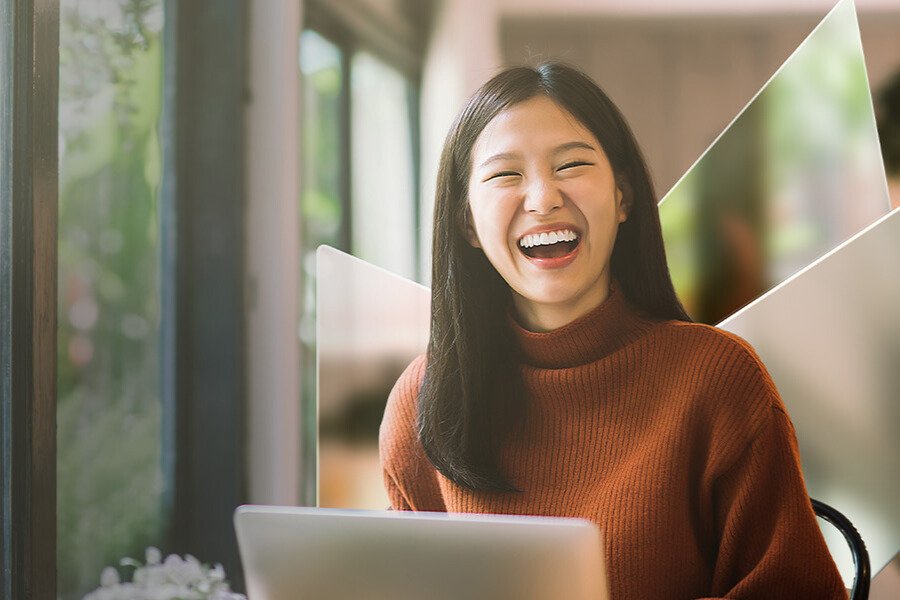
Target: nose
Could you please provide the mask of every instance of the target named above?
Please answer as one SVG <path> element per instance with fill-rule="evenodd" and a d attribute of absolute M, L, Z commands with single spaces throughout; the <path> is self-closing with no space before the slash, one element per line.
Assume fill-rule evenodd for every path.
<path fill-rule="evenodd" d="M 553 182 L 543 178 L 536 178 L 526 191 L 526 196 L 524 202 L 524 208 L 526 212 L 543 215 L 549 214 L 563 205 L 563 198 L 559 189 L 555 186 Z"/>

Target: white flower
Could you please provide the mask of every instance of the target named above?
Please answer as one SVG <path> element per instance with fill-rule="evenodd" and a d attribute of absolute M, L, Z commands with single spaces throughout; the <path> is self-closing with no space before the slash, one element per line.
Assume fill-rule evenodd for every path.
<path fill-rule="evenodd" d="M 111 597 L 117 600 L 145 600 L 145 594 L 138 587 L 131 583 L 123 583 L 110 590 L 117 592 Z"/>
<path fill-rule="evenodd" d="M 108 588 L 119 584 L 120 580 L 118 571 L 114 567 L 108 566 L 101 571 L 100 582 L 102 587 Z"/>
<path fill-rule="evenodd" d="M 205 570 L 198 559 L 189 554 L 185 554 L 185 563 L 182 572 L 188 583 L 195 583 L 199 581 L 205 580 L 206 576 Z"/>
<path fill-rule="evenodd" d="M 152 565 L 143 567 L 135 571 L 133 578 L 134 583 L 139 584 L 143 587 L 148 588 L 166 583 L 169 579 L 166 569 L 163 565 Z"/>
<path fill-rule="evenodd" d="M 245 596 L 241 594 L 233 593 L 227 590 L 219 590 L 215 592 L 209 598 L 209 600 L 246 600 Z"/>
<path fill-rule="evenodd" d="M 157 548 L 149 547 L 146 551 L 147 564 L 143 566 L 136 560 L 126 557 L 120 561 L 121 566 L 133 566 L 132 581 L 121 583 L 118 571 L 112 567 L 105 568 L 101 574 L 101 586 L 85 596 L 83 600 L 248 600 L 241 594 L 232 593 L 225 579 L 225 571 L 220 563 L 211 568 L 204 565 L 194 556 L 187 554 L 183 558 L 173 553 L 161 561 L 162 556 Z"/>
<path fill-rule="evenodd" d="M 179 566 L 184 563 L 184 560 L 179 556 L 175 554 L 171 554 L 167 556 L 163 564 L 164 566 L 170 568 Z"/>
<path fill-rule="evenodd" d="M 91 592 L 84 596 L 83 600 L 106 600 L 108 597 L 108 590 L 105 588 L 97 588 L 95 591 Z"/>
<path fill-rule="evenodd" d="M 214 567 L 209 571 L 209 576 L 211 580 L 216 581 L 224 581 L 225 577 L 224 567 L 220 563 L 216 563 Z"/>
<path fill-rule="evenodd" d="M 137 568 L 141 568 L 141 564 L 136 560 L 129 557 L 125 557 L 120 560 L 120 566 L 129 566 Z"/>

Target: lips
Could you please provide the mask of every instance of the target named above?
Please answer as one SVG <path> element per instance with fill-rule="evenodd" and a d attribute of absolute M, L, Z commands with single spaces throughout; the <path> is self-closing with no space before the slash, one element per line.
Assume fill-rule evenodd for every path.
<path fill-rule="evenodd" d="M 532 228 L 523 233 L 517 240 L 517 247 L 525 259 L 535 266 L 544 269 L 554 269 L 568 265 L 577 256 L 582 236 L 581 231 L 573 225 L 567 223 L 559 222 Z"/>
<path fill-rule="evenodd" d="M 560 269 L 572 263 L 578 255 L 578 253 L 581 249 L 581 244 L 576 242 L 575 247 L 567 253 L 560 256 L 545 257 L 535 256 L 528 256 L 523 250 L 522 255 L 529 263 L 541 269 Z"/>
<path fill-rule="evenodd" d="M 574 250 L 580 242 L 577 238 L 570 240 L 562 240 L 544 245 L 536 245 L 530 246 L 520 244 L 520 249 L 528 258 L 554 258 L 563 256 Z"/>
<path fill-rule="evenodd" d="M 539 246 L 532 248 L 528 248 L 518 247 L 521 254 L 529 263 L 541 269 L 556 269 L 564 267 L 570 264 L 577 256 L 580 250 L 580 239 L 573 242 L 560 242 L 551 246 Z"/>

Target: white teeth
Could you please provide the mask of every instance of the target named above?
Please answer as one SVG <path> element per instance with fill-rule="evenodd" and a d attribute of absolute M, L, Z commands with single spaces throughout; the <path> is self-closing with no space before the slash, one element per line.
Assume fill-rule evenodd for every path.
<path fill-rule="evenodd" d="M 551 245 L 563 241 L 570 242 L 579 238 L 573 231 L 567 229 L 553 232 L 537 234 L 532 234 L 524 236 L 519 240 L 519 245 L 524 248 L 530 248 L 539 245 Z"/>

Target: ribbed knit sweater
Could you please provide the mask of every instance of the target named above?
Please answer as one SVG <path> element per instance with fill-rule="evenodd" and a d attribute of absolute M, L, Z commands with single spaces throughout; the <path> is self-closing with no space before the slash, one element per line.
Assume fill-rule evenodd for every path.
<path fill-rule="evenodd" d="M 531 333 L 509 319 L 523 357 L 521 371 L 527 395 L 525 417 L 509 436 L 499 454 L 501 467 L 521 493 L 473 492 L 448 481 L 427 460 L 415 432 L 417 398 L 425 370 L 425 354 L 411 362 L 391 392 L 380 431 L 380 448 L 386 486 L 393 509 L 577 517 L 596 522 L 603 530 L 611 600 L 721 598 L 760 599 L 827 599 L 848 597 L 822 536 L 803 482 L 794 431 L 772 379 L 749 344 L 737 336 L 707 325 L 647 319 L 636 311 L 613 281 L 608 299 L 588 314 L 559 329 L 544 333 Z"/>

